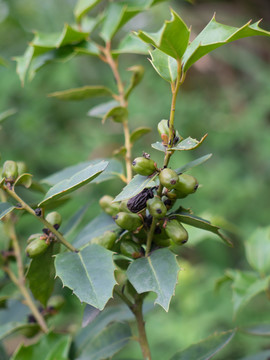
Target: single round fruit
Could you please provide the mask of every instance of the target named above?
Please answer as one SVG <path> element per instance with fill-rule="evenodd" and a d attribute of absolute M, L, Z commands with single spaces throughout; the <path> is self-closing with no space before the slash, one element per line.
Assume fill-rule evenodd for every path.
<path fill-rule="evenodd" d="M 181 223 L 178 220 L 174 219 L 168 221 L 165 228 L 165 231 L 167 235 L 175 244 L 180 245 L 181 245 L 187 242 L 188 240 L 188 233 Z"/>
<path fill-rule="evenodd" d="M 14 182 L 15 180 L 18 176 L 18 169 L 17 164 L 15 161 L 7 160 L 3 165 L 2 176 L 7 180 L 5 181 Z"/>
<path fill-rule="evenodd" d="M 55 225 L 56 225 L 60 226 L 62 221 L 62 217 L 61 216 L 58 212 L 54 211 L 55 212 L 51 212 L 45 217 L 45 221 L 46 219 L 50 224 L 54 226 Z"/>
<path fill-rule="evenodd" d="M 28 244 L 25 251 L 26 251 L 27 256 L 31 257 L 32 258 L 36 257 L 40 255 L 46 251 L 49 245 L 48 245 L 46 241 L 38 238 Z"/>
<path fill-rule="evenodd" d="M 94 243 L 100 245 L 109 250 L 111 250 L 117 238 L 117 236 L 115 232 L 111 231 L 106 231 L 103 235 L 96 237 L 91 240 L 91 243 Z"/>
<path fill-rule="evenodd" d="M 165 187 L 170 190 L 176 188 L 177 186 L 178 181 L 178 177 L 177 173 L 173 170 L 169 168 L 165 168 L 160 172 L 159 177 L 160 183 Z"/>
<path fill-rule="evenodd" d="M 118 203 L 113 203 L 114 198 L 108 195 L 104 195 L 99 201 L 99 204 L 103 211 L 109 215 L 111 216 L 115 216 L 119 211 L 120 204 Z"/>
<path fill-rule="evenodd" d="M 131 240 L 122 240 L 120 246 L 120 250 L 122 254 L 128 257 L 133 258 L 137 258 L 141 256 L 141 246 L 133 241 Z"/>
<path fill-rule="evenodd" d="M 148 209 L 150 214 L 155 218 L 159 219 L 164 217 L 165 216 L 167 212 L 167 208 L 166 207 L 160 198 L 155 196 L 154 198 L 148 200 L 147 203 L 147 209 Z"/>
<path fill-rule="evenodd" d="M 44 236 L 44 234 L 40 233 L 37 233 L 30 235 L 28 239 L 27 240 L 27 244 L 29 244 L 36 239 L 40 239 L 41 236 Z"/>
<path fill-rule="evenodd" d="M 132 163 L 132 169 L 138 174 L 146 176 L 152 175 L 156 170 L 156 163 L 151 159 L 150 159 L 143 157 L 136 157 Z"/>
<path fill-rule="evenodd" d="M 126 230 L 133 231 L 135 230 L 142 225 L 142 220 L 140 216 L 136 214 L 123 212 L 119 212 L 114 218 L 117 225 Z"/>
<path fill-rule="evenodd" d="M 180 194 L 184 195 L 188 195 L 193 193 L 197 190 L 198 186 L 198 182 L 196 178 L 190 175 L 186 174 L 180 174 L 178 178 L 178 182 L 175 188 L 176 192 L 180 195 Z"/>

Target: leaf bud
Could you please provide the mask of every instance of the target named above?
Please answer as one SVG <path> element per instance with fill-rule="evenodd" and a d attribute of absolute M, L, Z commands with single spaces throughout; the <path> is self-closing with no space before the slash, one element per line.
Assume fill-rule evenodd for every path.
<path fill-rule="evenodd" d="M 14 182 L 15 180 L 18 176 L 18 169 L 17 164 L 16 162 L 11 160 L 7 160 L 3 165 L 2 175 L 8 183 L 9 182 Z"/>

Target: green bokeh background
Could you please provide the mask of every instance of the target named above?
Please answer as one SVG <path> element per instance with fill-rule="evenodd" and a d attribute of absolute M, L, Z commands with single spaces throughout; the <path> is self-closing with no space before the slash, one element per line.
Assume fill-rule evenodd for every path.
<path fill-rule="evenodd" d="M 197 194 L 184 200 L 183 206 L 192 208 L 195 214 L 221 215 L 236 228 L 235 249 L 230 249 L 201 232 L 194 241 L 190 236 L 190 245 L 185 248 L 179 258 L 180 267 L 179 284 L 168 315 L 160 307 L 146 315 L 149 338 L 154 360 L 164 360 L 178 350 L 209 335 L 218 330 L 224 330 L 262 320 L 270 320 L 269 305 L 264 295 L 258 296 L 233 319 L 230 287 L 226 285 L 218 294 L 214 292 L 215 281 L 229 268 L 249 269 L 244 254 L 243 242 L 257 227 L 269 225 L 269 198 L 270 166 L 269 157 L 270 131 L 270 70 L 269 65 L 270 53 L 269 40 L 255 37 L 233 43 L 215 51 L 192 67 L 178 97 L 176 113 L 176 127 L 182 136 L 200 138 L 207 132 L 208 136 L 202 147 L 197 150 L 174 155 L 171 163 L 172 167 L 177 167 L 207 153 L 214 153 L 210 161 L 190 171 L 198 179 L 201 185 Z M 0 67 L 0 112 L 15 107 L 18 112 L 4 123 L 0 132 L 2 162 L 9 159 L 26 161 L 36 179 L 40 179 L 58 170 L 85 160 L 111 156 L 113 150 L 123 144 L 122 126 L 111 122 L 102 125 L 99 120 L 88 117 L 87 113 L 101 99 L 76 102 L 64 102 L 46 97 L 49 92 L 87 85 L 103 84 L 115 88 L 114 80 L 108 68 L 93 57 L 77 57 L 66 63 L 55 63 L 42 69 L 31 83 L 22 88 L 11 58 L 22 54 L 33 36 L 32 29 L 46 32 L 61 31 L 64 22 L 73 22 L 72 9 L 76 1 L 66 0 L 0 0 L 0 53 L 8 62 L 8 67 Z M 263 17 L 262 27 L 269 30 L 270 26 L 269 4 L 265 1 L 201 1 L 192 3 L 181 1 L 170 1 L 157 6 L 148 13 L 136 17 L 118 34 L 119 39 L 132 29 L 158 30 L 164 20 L 169 18 L 168 2 L 183 18 L 192 29 L 193 36 L 200 31 L 216 12 L 216 20 L 234 26 L 241 26 L 251 18 L 255 21 Z M 171 99 L 169 85 L 157 75 L 145 56 L 121 55 L 120 62 L 123 78 L 128 81 L 130 74 L 124 70 L 133 64 L 142 64 L 146 70 L 144 80 L 131 97 L 129 106 L 131 128 L 147 125 L 153 128 L 152 133 L 139 140 L 133 151 L 134 158 L 146 150 L 161 166 L 162 154 L 152 149 L 150 144 L 158 140 L 156 125 L 162 119 L 168 119 Z M 76 192 L 74 200 L 59 209 L 65 220 L 85 203 L 91 204 L 83 223 L 89 222 L 99 211 L 98 200 L 103 194 L 117 195 L 123 185 L 118 180 L 95 186 L 90 184 L 84 190 Z M 269 341 L 244 335 L 238 335 L 217 359 L 239 359 L 260 349 L 269 349 Z M 25 240 L 30 234 L 39 230 L 38 224 L 32 224 L 31 219 L 27 219 L 19 226 L 20 236 Z M 131 345 L 113 358 L 141 358 L 137 345 Z M 75 308 L 82 306 L 75 301 Z"/>

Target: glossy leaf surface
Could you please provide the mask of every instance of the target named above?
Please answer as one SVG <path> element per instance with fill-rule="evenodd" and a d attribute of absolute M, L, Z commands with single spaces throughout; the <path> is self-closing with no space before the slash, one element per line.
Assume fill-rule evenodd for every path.
<path fill-rule="evenodd" d="M 85 185 L 100 174 L 107 166 L 108 162 L 103 161 L 94 165 L 90 165 L 75 174 L 69 178 L 61 181 L 55 185 L 51 188 L 50 188 L 42 202 L 40 202 L 38 206 L 43 207 L 41 206 L 46 206 L 49 202 L 54 201 L 72 192 Z"/>
<path fill-rule="evenodd" d="M 136 129 L 131 133 L 130 137 L 130 141 L 132 144 L 138 140 L 143 136 L 147 134 L 152 131 L 152 129 L 148 127 L 140 127 Z"/>
<path fill-rule="evenodd" d="M 150 52 L 151 58 L 151 63 L 154 68 L 159 75 L 165 80 L 171 83 L 175 81 L 177 77 L 177 66 L 178 68 L 177 62 L 174 58 L 166 54 L 158 49 L 156 49 Z"/>
<path fill-rule="evenodd" d="M 186 349 L 175 354 L 170 360 L 208 360 L 212 358 L 224 348 L 231 341 L 235 334 L 235 331 L 228 331 L 230 332 L 220 333 L 212 336 L 196 344 L 192 345 Z"/>
<path fill-rule="evenodd" d="M 15 207 L 11 204 L 7 202 L 3 202 L 5 203 L 0 203 L 0 220 L 5 216 L 10 213 L 14 208 L 15 210 Z"/>
<path fill-rule="evenodd" d="M 84 86 L 84 87 L 65 90 L 63 91 L 59 91 L 52 93 L 47 96 L 52 97 L 62 100 L 73 101 L 81 100 L 94 97 L 105 96 L 111 96 L 112 94 L 111 90 L 103 86 Z"/>
<path fill-rule="evenodd" d="M 128 268 L 127 275 L 129 280 L 138 293 L 142 293 L 152 291 L 156 293 L 157 295 L 155 302 L 163 307 L 168 312 L 170 302 L 174 292 L 178 277 L 179 267 L 174 254 L 168 249 L 160 249 L 153 252 L 150 256 L 138 259 L 132 262 Z"/>
<path fill-rule="evenodd" d="M 116 283 L 114 276 L 114 270 L 115 270 L 112 258 L 112 252 L 111 252 L 100 246 L 95 244 L 89 244 L 77 253 L 73 252 L 67 252 L 57 255 L 55 263 L 56 270 L 56 274 L 62 281 L 64 286 L 66 286 L 73 290 L 73 292 L 80 300 L 101 310 L 103 309 L 107 302 L 112 296 L 113 287 Z M 102 263 L 102 271 L 99 270 Z"/>
<path fill-rule="evenodd" d="M 98 4 L 101 0 L 78 0 L 74 9 L 74 13 L 77 20 L 80 20 L 83 15 L 85 14 Z"/>

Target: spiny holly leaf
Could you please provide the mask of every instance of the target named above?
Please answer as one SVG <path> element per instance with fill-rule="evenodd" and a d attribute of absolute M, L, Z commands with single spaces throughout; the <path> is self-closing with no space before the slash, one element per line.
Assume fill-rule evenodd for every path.
<path fill-rule="evenodd" d="M 150 46 L 144 43 L 133 34 L 129 33 L 121 40 L 117 48 L 118 49 L 116 49 L 112 51 L 113 56 L 116 56 L 120 54 L 128 53 L 141 54 L 145 55 L 149 53 Z"/>
<path fill-rule="evenodd" d="M 191 345 L 186 349 L 175 354 L 170 360 L 208 360 L 212 358 L 224 348 L 233 338 L 235 334 L 235 330 L 222 333 L 216 334 L 196 344 Z"/>
<path fill-rule="evenodd" d="M 183 151 L 192 150 L 200 146 L 203 142 L 207 136 L 209 134 L 205 134 L 200 140 L 194 139 L 190 137 L 187 138 L 181 141 L 175 146 L 170 148 L 170 150 L 179 151 Z M 161 151 L 166 152 L 168 148 L 165 146 L 160 142 L 156 142 L 156 143 L 150 145 L 155 149 Z"/>
<path fill-rule="evenodd" d="M 178 69 L 177 61 L 172 57 L 166 54 L 158 49 L 154 49 L 156 50 L 150 51 L 151 61 L 151 63 L 154 68 L 159 75 L 165 80 L 171 83 L 175 81 L 177 77 L 177 67 Z"/>
<path fill-rule="evenodd" d="M 41 207 L 48 205 L 52 201 L 54 201 L 72 192 L 85 185 L 95 178 L 103 171 L 104 171 L 108 164 L 108 162 L 102 161 L 96 164 L 88 166 L 82 170 L 76 173 L 69 178 L 63 180 L 58 183 L 51 188 L 49 190 L 45 196 L 45 198 L 40 202 L 38 206 Z"/>
<path fill-rule="evenodd" d="M 80 300 L 101 310 L 103 309 L 107 302 L 112 296 L 113 287 L 116 283 L 113 273 L 115 269 L 112 258 L 113 253 L 110 251 L 96 244 L 88 244 L 79 252 L 67 252 L 57 255 L 55 263 L 56 270 L 56 274 L 62 281 L 64 286 L 66 286 L 73 290 L 73 292 Z M 99 269 L 102 263 L 102 271 Z"/>
<path fill-rule="evenodd" d="M 168 311 L 171 298 L 174 294 L 174 290 L 178 279 L 179 266 L 174 255 L 169 249 L 160 249 L 153 252 L 150 256 L 138 259 L 132 262 L 128 267 L 127 274 L 129 280 L 138 293 L 142 293 L 152 291 L 156 293 L 157 295 L 155 302 L 162 306 L 167 311 Z"/>
<path fill-rule="evenodd" d="M 145 188 L 147 187 L 151 187 L 151 183 L 153 182 L 157 175 L 156 173 L 154 176 L 150 177 L 139 175 L 135 175 L 131 181 L 124 187 L 120 194 L 118 194 L 114 200 L 114 202 L 116 202 L 128 199 L 133 197 L 139 193 Z"/>
<path fill-rule="evenodd" d="M 145 42 L 151 44 L 166 54 L 180 61 L 188 45 L 189 40 L 190 32 L 186 25 L 176 12 L 171 9 L 171 14 L 172 16 L 170 21 L 165 21 L 164 25 L 158 32 L 154 33 L 147 33 L 143 31 L 139 31 L 137 34 L 138 37 Z"/>
<path fill-rule="evenodd" d="M 262 228 L 259 228 L 253 232 L 246 242 L 245 245 L 247 259 L 252 268 L 262 274 L 268 274 L 270 271 L 270 261 L 269 257 L 270 247 L 270 227 L 266 227 Z"/>
<path fill-rule="evenodd" d="M 76 237 L 74 241 L 74 247 L 75 245 L 78 249 L 79 248 L 92 241 L 91 240 L 91 239 L 101 235 L 106 231 L 112 231 L 117 229 L 118 228 L 115 222 L 112 218 L 112 217 L 102 212 L 102 213 L 95 218 L 82 229 Z"/>
<path fill-rule="evenodd" d="M 41 337 L 39 341 L 29 346 L 25 346 L 22 344 L 12 357 L 11 360 L 32 360 L 36 359 L 43 360 L 69 360 L 69 351 L 71 343 L 71 337 L 72 336 L 68 335 L 50 333 Z"/>
<path fill-rule="evenodd" d="M 100 55 L 100 51 L 97 45 L 92 41 L 84 41 L 74 48 L 74 51 L 79 54 L 86 55 L 98 56 Z"/>
<path fill-rule="evenodd" d="M 125 12 L 127 7 L 128 6 L 122 3 L 109 3 L 108 8 L 107 6 L 107 11 L 103 25 L 103 26 L 100 33 L 101 38 L 105 41 L 105 43 L 110 41 L 117 31 Z"/>
<path fill-rule="evenodd" d="M 101 0 L 78 0 L 74 9 L 74 14 L 78 22 L 87 12 L 88 12 L 98 4 Z"/>
<path fill-rule="evenodd" d="M 10 213 L 14 208 L 15 210 L 15 207 L 11 204 L 7 202 L 3 202 L 5 203 L 0 203 L 0 220 L 5 216 Z"/>
<path fill-rule="evenodd" d="M 52 93 L 47 96 L 52 97 L 63 100 L 75 100 L 73 101 L 81 100 L 94 97 L 103 96 L 110 96 L 112 95 L 112 91 L 110 89 L 103 86 L 84 86 L 84 87 L 65 90 Z"/>
<path fill-rule="evenodd" d="M 37 300 L 45 307 L 49 298 L 53 292 L 55 280 L 54 255 L 58 253 L 60 249 L 60 244 L 51 244 L 46 252 L 37 257 L 32 259 L 27 273 L 26 277 L 29 282 L 29 286 L 32 293 Z"/>
<path fill-rule="evenodd" d="M 266 36 L 270 36 L 270 32 L 264 30 L 259 27 L 259 21 L 251 25 L 251 21 L 239 28 L 228 26 L 217 22 L 214 16 L 204 29 L 201 32 L 191 43 L 187 48 L 185 53 L 183 57 L 183 68 L 185 72 L 189 69 L 192 64 L 193 64 L 202 57 L 217 48 L 221 46 L 236 40 L 247 37 L 259 35 Z"/>
<path fill-rule="evenodd" d="M 78 359 L 83 359 L 100 360 L 110 358 L 125 346 L 131 339 L 132 335 L 130 327 L 127 323 L 114 323 L 109 325 L 101 332 L 92 337 L 88 342 L 84 348 Z"/>
<path fill-rule="evenodd" d="M 16 71 L 21 81 L 22 86 L 24 86 L 26 76 L 33 57 L 34 52 L 34 48 L 31 46 L 27 47 L 27 48 L 22 56 L 14 57 L 14 60 L 17 62 Z"/>
<path fill-rule="evenodd" d="M 221 232 L 221 228 L 212 224 L 208 221 L 188 213 L 182 212 L 178 213 L 180 214 L 172 214 L 171 217 L 179 219 L 179 221 L 188 225 L 208 231 L 209 231 L 219 236 L 228 246 L 233 247 L 233 245 L 230 239 Z"/>
<path fill-rule="evenodd" d="M 140 127 L 136 129 L 131 133 L 130 138 L 130 142 L 133 144 L 143 136 L 152 131 L 152 129 L 148 127 Z"/>

